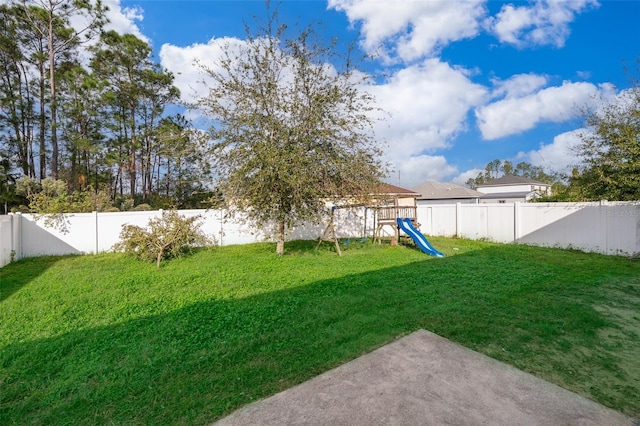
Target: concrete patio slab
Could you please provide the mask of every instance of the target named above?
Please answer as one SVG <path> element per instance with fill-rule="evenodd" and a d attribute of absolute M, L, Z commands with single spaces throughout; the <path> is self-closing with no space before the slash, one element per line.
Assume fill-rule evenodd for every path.
<path fill-rule="evenodd" d="M 352 426 L 393 425 L 411 426 L 416 425 L 546 425 L 577 425 L 581 426 L 602 425 L 640 425 L 640 423 L 620 413 L 429 332 L 421 330 L 276 395 L 251 404 L 214 423 L 218 426 L 233 425 L 348 425 Z"/>

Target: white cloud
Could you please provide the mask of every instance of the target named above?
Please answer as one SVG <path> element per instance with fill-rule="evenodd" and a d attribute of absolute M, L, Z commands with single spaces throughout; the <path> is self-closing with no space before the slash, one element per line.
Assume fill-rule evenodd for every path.
<path fill-rule="evenodd" d="M 591 77 L 591 72 L 589 71 L 577 71 L 576 74 L 580 79 L 585 80 L 589 80 Z"/>
<path fill-rule="evenodd" d="M 400 158 L 404 158 L 447 147 L 449 142 L 457 133 L 465 130 L 465 123 L 470 109 L 482 103 L 486 95 L 486 89 L 470 81 L 463 70 L 453 68 L 448 64 L 432 59 L 418 65 L 414 65 L 396 72 L 385 83 L 366 87 L 375 97 L 380 108 L 387 113 L 385 120 L 377 123 L 374 129 L 378 138 L 385 141 L 390 146 L 385 156 L 386 160 L 396 162 Z M 236 38 L 212 39 L 208 44 L 196 44 L 186 47 L 180 47 L 167 44 L 163 45 L 160 52 L 161 65 L 175 74 L 174 84 L 180 89 L 182 100 L 192 104 L 197 98 L 206 94 L 207 87 L 213 82 L 202 83 L 206 78 L 199 66 L 194 65 L 197 59 L 203 66 L 214 67 L 222 52 L 222 46 L 227 43 L 235 43 L 239 46 L 245 42 Z"/>
<path fill-rule="evenodd" d="M 476 114 L 477 123 L 484 139 L 491 140 L 523 132 L 530 129 L 543 122 L 563 122 L 579 115 L 582 107 L 595 103 L 599 96 L 606 96 L 613 88 L 609 85 L 596 86 L 590 83 L 582 82 L 574 83 L 565 81 L 561 86 L 546 88 L 534 93 L 519 97 L 508 97 L 477 109 Z"/>
<path fill-rule="evenodd" d="M 487 89 L 470 81 L 465 70 L 452 67 L 448 64 L 435 59 L 428 59 L 419 64 L 412 65 L 398 71 L 381 84 L 368 88 L 376 98 L 378 106 L 389 115 L 375 126 L 376 137 L 385 141 L 388 146 L 384 153 L 383 160 L 391 163 L 396 172 L 400 172 L 404 186 L 416 185 L 429 179 L 442 180 L 451 175 L 457 173 L 457 169 L 448 163 L 443 156 L 428 155 L 438 150 L 448 148 L 452 140 L 460 133 L 465 131 L 469 110 L 484 102 L 487 95 Z"/>
<path fill-rule="evenodd" d="M 516 158 L 519 161 L 524 161 L 536 166 L 542 167 L 546 170 L 556 172 L 569 173 L 573 167 L 580 166 L 581 162 L 574 149 L 581 140 L 580 135 L 585 129 L 579 129 L 557 135 L 551 144 L 542 144 L 539 149 L 526 152 L 519 152 Z"/>
<path fill-rule="evenodd" d="M 443 157 L 425 155 L 437 149 L 446 148 L 451 139 L 458 133 L 465 130 L 465 124 L 470 109 L 482 103 L 486 95 L 486 89 L 471 82 L 463 69 L 454 69 L 448 64 L 432 59 L 398 71 L 382 84 L 366 87 L 376 98 L 378 106 L 389 114 L 384 122 L 377 123 L 375 127 L 376 136 L 388 145 L 383 160 L 392 163 L 405 179 L 419 179 L 415 184 L 430 178 L 442 178 L 457 172 L 454 166 L 448 165 Z M 183 101 L 192 102 L 206 93 L 207 85 L 201 83 L 205 77 L 198 66 L 193 64 L 198 59 L 203 66 L 214 67 L 225 43 L 236 43 L 239 47 L 244 41 L 229 38 L 225 39 L 212 39 L 208 44 L 195 44 L 184 48 L 166 44 L 160 50 L 161 65 L 175 74 L 175 84 L 181 91 Z"/>
<path fill-rule="evenodd" d="M 450 181 L 459 185 L 465 186 L 466 181 L 471 178 L 471 179 L 475 179 L 478 175 L 484 172 L 484 170 L 482 169 L 470 169 L 459 174 Z"/>
<path fill-rule="evenodd" d="M 199 98 L 206 95 L 213 82 L 203 71 L 202 67 L 214 70 L 222 57 L 225 47 L 231 45 L 231 49 L 240 48 L 245 42 L 235 38 L 226 37 L 212 39 L 206 44 L 199 43 L 185 47 L 181 47 L 169 44 L 165 44 L 161 47 L 159 55 L 162 66 L 174 74 L 174 85 L 180 89 L 182 101 L 189 104 L 193 103 Z"/>
<path fill-rule="evenodd" d="M 518 47 L 546 45 L 551 45 L 557 47 L 563 47 L 570 33 L 569 25 L 574 19 L 576 15 L 592 7 L 598 7 L 597 0 L 537 0 L 530 5 L 522 6 L 515 6 L 511 4 L 504 5 L 496 16 L 488 21 L 487 25 L 490 31 L 495 34 L 501 42 L 511 44 Z"/>
<path fill-rule="evenodd" d="M 458 172 L 456 167 L 449 164 L 444 156 L 419 155 L 410 157 L 398 164 L 393 164 L 395 172 L 389 177 L 388 181 L 393 184 L 399 184 L 401 187 L 408 188 L 414 187 L 426 181 L 431 180 L 441 181 L 445 180 L 450 176 Z"/>
<path fill-rule="evenodd" d="M 463 70 L 453 68 L 447 64 L 431 58 L 418 65 L 413 65 L 398 71 L 384 83 L 370 88 L 376 99 L 379 106 L 390 115 L 385 121 L 378 124 L 375 130 L 378 137 L 387 141 L 389 148 L 388 158 L 404 158 L 447 147 L 451 139 L 458 133 L 465 130 L 466 119 L 470 109 L 484 101 L 486 94 L 485 88 L 470 81 Z"/>
<path fill-rule="evenodd" d="M 425 57 L 432 56 L 449 43 L 478 35 L 480 22 L 486 13 L 483 0 L 457 1 L 406 1 L 402 2 L 353 0 L 329 0 L 329 8 L 345 12 L 351 23 L 360 22 L 363 36 L 362 47 L 369 53 L 380 54 L 389 61 L 397 57 L 404 61 L 411 61 Z"/>
<path fill-rule="evenodd" d="M 150 39 L 142 33 L 138 25 L 144 18 L 143 10 L 139 7 L 122 7 L 119 0 L 104 0 L 103 5 L 109 8 L 105 14 L 109 21 L 105 26 L 105 31 L 113 30 L 121 34 L 132 34 L 144 41 L 150 43 Z M 87 27 L 88 21 L 85 16 L 79 15 L 71 16 L 70 22 L 73 27 L 77 29 L 82 29 Z M 95 44 L 96 40 L 89 44 Z"/>
<path fill-rule="evenodd" d="M 136 6 L 132 7 L 122 7 L 119 0 L 104 0 L 103 2 L 109 9 L 106 14 L 110 22 L 106 26 L 105 30 L 113 30 L 121 34 L 132 34 L 150 44 L 150 39 L 141 32 L 136 22 L 142 21 L 144 17 L 142 8 Z"/>
<path fill-rule="evenodd" d="M 556 136 L 551 144 L 541 144 L 539 149 L 526 152 L 519 152 L 516 158 L 522 161 L 528 162 L 535 166 L 540 166 L 551 171 L 570 173 L 574 167 L 580 168 L 584 162 L 575 148 L 582 142 L 584 136 L 589 136 L 593 130 L 589 128 L 580 128 Z M 629 98 L 634 95 L 631 90 L 624 90 L 616 94 L 613 86 L 607 85 L 603 87 L 602 97 L 594 101 L 591 106 L 591 110 L 597 114 L 602 113 L 603 109 L 606 105 L 615 105 L 623 108 L 633 101 Z"/>
<path fill-rule="evenodd" d="M 492 92 L 493 97 L 504 97 L 509 98 L 520 97 L 528 95 L 547 85 L 547 77 L 531 73 L 529 74 L 521 74 L 515 75 L 508 79 L 503 81 L 499 80 L 493 80 L 494 88 Z"/>

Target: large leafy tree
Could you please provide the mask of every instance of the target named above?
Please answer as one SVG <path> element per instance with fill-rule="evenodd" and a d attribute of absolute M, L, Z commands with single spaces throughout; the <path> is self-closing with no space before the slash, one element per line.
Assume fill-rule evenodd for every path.
<path fill-rule="evenodd" d="M 276 224 L 276 252 L 283 255 L 286 229 L 304 220 L 320 219 L 325 210 L 325 202 L 329 199 L 350 197 L 369 193 L 385 172 L 378 160 L 379 149 L 373 138 L 371 112 L 374 104 L 371 95 L 359 89 L 367 77 L 353 67 L 347 56 L 337 54 L 336 41 L 323 38 L 317 26 L 312 25 L 290 36 L 286 26 L 278 24 L 277 13 L 272 13 L 267 3 L 268 17 L 263 21 L 257 20 L 257 29 L 254 33 L 248 26 L 246 41 L 225 44 L 222 57 L 214 68 L 203 67 L 204 72 L 213 81 L 207 96 L 200 99 L 198 106 L 215 121 L 211 135 L 215 141 L 214 166 L 220 180 L 220 186 L 231 207 L 246 212 L 249 219 L 261 225 Z"/>
<path fill-rule="evenodd" d="M 636 80 L 630 89 L 624 91 L 612 102 L 586 116 L 587 131 L 582 132 L 581 141 L 576 149 L 584 162 L 582 169 L 576 170 L 570 180 L 570 186 L 580 199 L 595 200 L 603 199 L 620 201 L 631 200 L 640 200 L 640 86 Z"/>

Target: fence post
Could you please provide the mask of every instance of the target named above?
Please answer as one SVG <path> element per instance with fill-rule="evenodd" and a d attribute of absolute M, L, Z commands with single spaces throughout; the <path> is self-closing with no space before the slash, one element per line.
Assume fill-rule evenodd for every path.
<path fill-rule="evenodd" d="M 9 213 L 8 216 L 9 220 L 8 225 L 8 232 L 7 231 L 7 225 L 5 221 L 4 228 L 1 222 L 0 225 L 0 233 L 4 232 L 9 234 L 8 247 L 4 246 L 2 242 L 6 243 L 6 241 L 2 241 L 0 234 L 0 268 L 9 263 L 13 260 L 15 260 L 15 255 L 14 230 L 13 232 L 15 219 L 13 213 Z M 4 254 L 6 253 L 8 257 Z"/>
<path fill-rule="evenodd" d="M 224 245 L 223 239 L 224 241 L 224 235 L 225 219 L 225 215 L 222 209 L 219 209 L 218 212 L 219 212 L 218 216 L 219 220 L 218 219 L 219 225 L 219 232 L 220 246 Z"/>
<path fill-rule="evenodd" d="M 94 216 L 95 234 L 95 250 L 94 254 L 98 255 L 99 241 L 99 228 L 98 217 L 98 213 L 99 212 L 95 211 L 93 212 Z"/>
<path fill-rule="evenodd" d="M 520 213 L 521 206 L 519 201 L 515 201 L 517 202 L 514 202 L 514 242 L 517 242 L 520 237 L 520 221 L 521 223 L 520 217 L 521 211 Z"/>
<path fill-rule="evenodd" d="M 462 214 L 461 210 L 462 210 L 460 201 L 459 203 L 458 201 L 456 204 L 456 237 L 461 239 L 462 235 Z"/>
<path fill-rule="evenodd" d="M 636 227 L 635 225 L 636 233 L 636 239 L 634 251 L 632 255 L 640 257 L 640 205 L 635 205 L 636 209 L 634 215 L 636 219 Z"/>
<path fill-rule="evenodd" d="M 607 200 L 600 200 L 599 205 L 599 215 L 600 217 L 598 243 L 599 241 L 599 252 L 603 254 L 609 254 L 608 245 L 608 223 L 609 219 L 608 215 L 609 211 L 607 206 L 609 204 Z"/>
<path fill-rule="evenodd" d="M 19 212 L 14 214 L 12 228 L 12 237 L 13 245 L 12 249 L 15 254 L 15 260 L 19 260 L 23 258 L 22 245 L 22 214 Z"/>

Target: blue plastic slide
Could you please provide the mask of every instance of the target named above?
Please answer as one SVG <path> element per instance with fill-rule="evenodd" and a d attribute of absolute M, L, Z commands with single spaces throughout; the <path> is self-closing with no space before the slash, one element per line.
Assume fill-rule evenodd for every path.
<path fill-rule="evenodd" d="M 402 230 L 408 235 L 409 235 L 419 248 L 424 252 L 430 255 L 438 257 L 444 257 L 445 255 L 441 252 L 435 249 L 429 242 L 424 235 L 417 230 L 413 225 L 411 219 L 407 218 L 398 218 L 396 219 L 398 227 Z"/>

